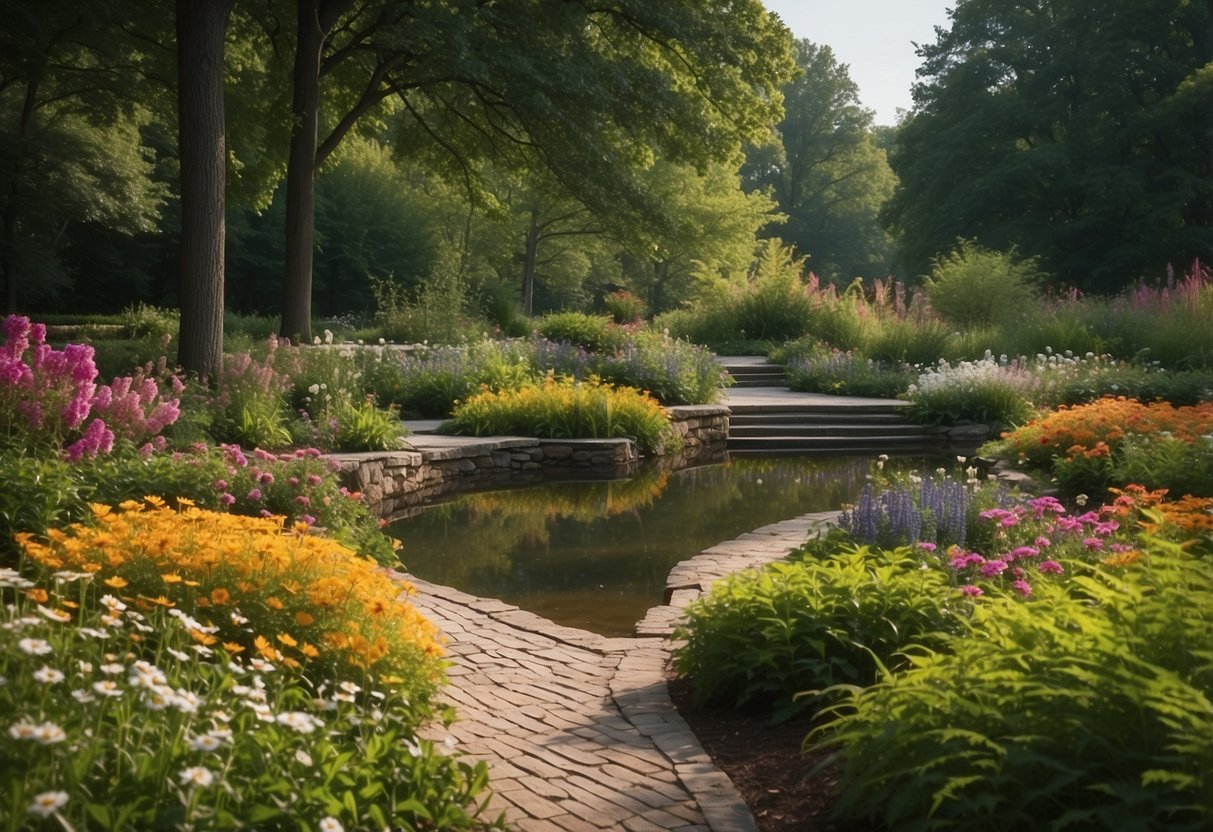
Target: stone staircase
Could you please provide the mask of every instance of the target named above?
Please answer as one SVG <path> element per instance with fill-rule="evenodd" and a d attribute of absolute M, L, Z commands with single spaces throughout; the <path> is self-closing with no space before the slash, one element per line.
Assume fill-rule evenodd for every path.
<path fill-rule="evenodd" d="M 860 455 L 886 453 L 894 455 L 915 455 L 938 452 L 943 444 L 940 435 L 930 433 L 904 416 L 907 403 L 901 401 L 793 392 L 787 388 L 783 368 L 756 357 L 727 357 L 717 359 L 738 382 L 727 391 L 725 403 L 731 411 L 727 448 L 730 454 L 787 454 Z"/>

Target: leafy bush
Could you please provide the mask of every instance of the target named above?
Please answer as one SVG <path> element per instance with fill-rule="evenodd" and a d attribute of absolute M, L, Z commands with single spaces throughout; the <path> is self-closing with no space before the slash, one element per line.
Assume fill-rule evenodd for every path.
<path fill-rule="evenodd" d="M 455 407 L 451 420 L 443 426 L 447 432 L 479 436 L 492 435 L 517 435 L 547 438 L 598 438 L 629 437 L 634 439 L 642 453 L 659 453 L 676 446 L 678 441 L 661 406 L 650 396 L 632 388 L 616 388 L 593 377 L 580 382 L 567 378 L 557 379 L 549 374 L 541 383 L 529 383 L 518 388 L 498 392 L 484 391 L 469 398 Z"/>
<path fill-rule="evenodd" d="M 610 353 L 622 346 L 626 333 L 608 317 L 577 312 L 558 312 L 545 315 L 537 320 L 535 328 L 544 338 L 554 342 L 566 342 L 583 348 L 590 352 Z"/>
<path fill-rule="evenodd" d="M 642 321 L 646 312 L 646 305 L 642 299 L 627 290 L 619 290 L 606 295 L 603 300 L 604 305 L 617 324 L 627 324 Z"/>
<path fill-rule="evenodd" d="M 793 258 L 791 247 L 786 247 L 776 238 L 764 242 L 760 248 L 746 290 L 733 298 L 737 328 L 748 338 L 780 342 L 797 338 L 809 331 L 809 320 L 813 305 L 812 301 L 806 294 L 800 278 L 805 260 Z"/>
<path fill-rule="evenodd" d="M 1033 304 L 1036 286 L 1042 278 L 1035 260 L 1018 258 L 1013 249 L 1006 253 L 989 250 L 971 241 L 961 239 L 955 249 L 938 257 L 934 262 L 926 283 L 931 304 L 935 311 L 952 323 L 961 326 L 986 325 L 1003 322 L 1022 316 Z"/>
<path fill-rule="evenodd" d="M 948 329 L 937 321 L 929 318 L 920 320 L 887 315 L 881 319 L 864 340 L 862 351 L 867 356 L 883 364 L 903 365 L 910 364 L 932 364 L 945 355 L 949 349 L 951 335 Z"/>
<path fill-rule="evenodd" d="M 1125 568 L 1069 562 L 1070 581 L 1043 585 L 1030 601 L 1009 593 L 989 596 L 976 605 L 962 636 L 950 640 L 947 651 L 923 647 L 911 651 L 910 668 L 889 674 L 867 689 L 835 688 L 840 701 L 825 712 L 831 719 L 809 736 L 814 748 L 835 748 L 842 769 L 837 813 L 844 818 L 867 817 L 889 829 L 984 828 L 995 830 L 1066 827 L 1199 829 L 1210 824 L 1213 784 L 1213 660 L 1206 646 L 1213 627 L 1213 559 L 1185 554 L 1179 547 L 1146 539 L 1142 565 Z"/>
<path fill-rule="evenodd" d="M 687 607 L 686 622 L 675 635 L 687 642 L 674 653 L 678 672 L 693 678 L 695 699 L 701 703 L 713 700 L 771 708 L 776 718 L 787 717 L 813 703 L 807 698 L 796 698 L 797 693 L 836 684 L 871 684 L 882 665 L 898 665 L 898 655 L 909 643 L 936 643 L 940 632 L 953 626 L 958 606 L 950 582 L 943 570 L 923 569 L 922 552 L 907 548 L 884 551 L 863 546 L 844 548 L 827 557 L 792 563 L 782 561 L 731 575 L 715 583 L 709 595 Z"/>
<path fill-rule="evenodd" d="M 412 295 L 400 284 L 391 279 L 378 280 L 371 277 L 372 290 L 377 304 L 377 318 L 384 338 L 399 343 L 455 344 L 481 337 L 488 328 L 487 322 L 469 313 L 468 289 L 454 270 L 441 268 L 421 285 Z"/>
<path fill-rule="evenodd" d="M 1002 425 L 1012 425 L 1024 422 L 1034 414 L 1029 397 L 1036 383 L 1034 376 L 1013 365 L 1003 364 L 988 356 L 979 361 L 969 362 L 962 361 L 952 365 L 941 359 L 938 365 L 923 372 L 906 392 L 914 407 L 909 411 L 915 420 L 923 423 L 951 425 L 968 422 Z"/>
<path fill-rule="evenodd" d="M 158 340 L 176 335 L 180 326 L 180 310 L 162 308 L 140 302 L 126 308 L 122 313 L 121 318 L 129 336 L 133 338 L 151 337 Z"/>
<path fill-rule="evenodd" d="M 258 360 L 249 352 L 224 355 L 222 368 L 218 372 L 216 393 L 197 405 L 206 407 L 212 412 L 208 431 L 216 441 L 268 448 L 284 448 L 291 444 L 288 420 L 287 396 L 291 388 L 289 376 L 275 367 L 276 354 L 280 345 L 276 336 L 267 341 L 268 352 L 265 360 Z"/>
<path fill-rule="evenodd" d="M 587 363 L 594 373 L 615 384 L 647 390 L 664 405 L 703 404 L 719 400 L 721 388 L 733 382 L 707 348 L 663 334 L 641 331 L 630 335 L 614 354 L 600 356 L 590 356 Z M 541 369 L 550 369 L 543 364 L 536 362 Z"/>
<path fill-rule="evenodd" d="M 431 626 L 398 597 L 400 587 L 362 560 L 309 536 L 281 533 L 278 523 L 188 510 L 180 515 L 159 507 L 111 511 L 97 506 L 96 528 L 80 527 L 53 535 L 49 545 L 23 540 L 31 556 L 48 564 L 0 572 L 0 708 L 8 717 L 0 742 L 0 774 L 7 792 L 0 823 L 12 829 L 53 818 L 65 828 L 300 828 L 481 828 L 475 804 L 485 789 L 487 770 L 442 753 L 416 733 L 433 712 L 429 700 L 441 669 Z M 340 603 L 331 603 L 327 573 L 343 577 Z"/>

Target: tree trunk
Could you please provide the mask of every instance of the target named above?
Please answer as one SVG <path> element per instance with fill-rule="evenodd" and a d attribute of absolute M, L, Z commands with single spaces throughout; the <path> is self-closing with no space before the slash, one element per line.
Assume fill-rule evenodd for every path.
<path fill-rule="evenodd" d="M 285 261 L 284 270 L 281 335 L 297 342 L 309 343 L 311 339 L 311 301 L 314 246 L 315 184 L 320 88 L 320 72 L 322 52 L 327 35 L 321 20 L 321 0 L 297 0 L 297 49 L 294 62 L 292 103 L 293 125 L 289 151 L 286 185 Z"/>
<path fill-rule="evenodd" d="M 213 379 L 222 361 L 224 297 L 225 197 L 226 156 L 224 102 L 224 68 L 225 36 L 233 0 L 176 0 L 176 29 L 178 52 L 178 101 L 181 213 L 179 300 L 181 313 L 178 353 L 179 364 L 189 373 Z"/>
<path fill-rule="evenodd" d="M 533 314 L 533 298 L 538 246 L 539 244 L 538 207 L 533 207 L 531 211 L 531 218 L 526 240 L 523 269 L 523 314 L 530 318 Z"/>

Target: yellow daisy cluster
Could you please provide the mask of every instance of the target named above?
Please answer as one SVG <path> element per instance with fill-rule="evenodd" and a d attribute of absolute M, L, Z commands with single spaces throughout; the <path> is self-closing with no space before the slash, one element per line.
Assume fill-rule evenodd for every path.
<path fill-rule="evenodd" d="M 260 518 L 202 510 L 183 500 L 181 510 L 169 509 L 159 497 L 146 497 L 144 502 L 128 501 L 116 507 L 93 504 L 93 523 L 49 530 L 44 543 L 25 533 L 16 539 L 28 556 L 52 569 L 84 571 L 136 607 L 168 606 L 194 617 L 199 625 L 190 631 L 200 643 L 251 658 L 293 666 L 319 659 L 346 663 L 401 680 L 431 680 L 439 673 L 441 651 L 436 628 L 404 599 L 414 588 L 393 578 L 378 565 L 334 541 L 309 532 L 303 523 L 287 528 L 282 517 Z"/>

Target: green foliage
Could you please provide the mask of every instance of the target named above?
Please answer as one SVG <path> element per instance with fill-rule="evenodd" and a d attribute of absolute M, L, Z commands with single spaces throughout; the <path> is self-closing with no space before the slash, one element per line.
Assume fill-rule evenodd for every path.
<path fill-rule="evenodd" d="M 904 393 L 918 375 L 905 365 L 876 361 L 853 353 L 830 349 L 810 338 L 790 344 L 778 354 L 784 364 L 790 389 L 799 391 L 863 397 L 895 398 Z"/>
<path fill-rule="evenodd" d="M 1063 827 L 1201 829 L 1211 821 L 1208 797 L 1213 786 L 1213 664 L 1206 646 L 1213 621 L 1213 560 L 1185 554 L 1178 546 L 1145 540 L 1146 558 L 1127 569 L 1068 562 L 1069 582 L 1039 585 L 1031 600 L 1000 594 L 980 599 L 961 636 L 951 640 L 946 650 L 923 648 L 911 650 L 910 666 L 865 689 L 835 688 L 839 702 L 826 711 L 830 719 L 809 737 L 815 748 L 835 748 L 842 768 L 838 814 L 844 818 L 867 818 L 891 829 L 985 828 L 995 830 Z"/>
<path fill-rule="evenodd" d="M 1135 483 L 1150 489 L 1166 489 L 1172 496 L 1193 495 L 1200 496 L 1213 495 L 1213 437 L 1201 437 L 1190 442 L 1161 432 L 1160 434 L 1131 434 L 1126 436 L 1113 460 L 1110 480 L 1117 483 Z M 1059 465 L 1056 469 L 1060 477 L 1064 469 Z"/>
<path fill-rule="evenodd" d="M 646 312 L 646 306 L 643 300 L 627 290 L 619 290 L 606 295 L 603 300 L 604 305 L 617 324 L 629 324 L 642 320 Z"/>
<path fill-rule="evenodd" d="M 605 438 L 629 437 L 633 439 L 642 453 L 659 454 L 678 448 L 678 441 L 664 412 L 653 398 L 632 388 L 616 388 L 593 377 L 580 382 L 548 375 L 543 381 L 500 392 L 483 391 L 458 404 L 443 431 L 476 436 L 509 435 L 556 439 Z"/>
<path fill-rule="evenodd" d="M 590 357 L 589 370 L 614 384 L 644 389 L 666 406 L 711 403 L 719 399 L 721 389 L 732 382 L 710 351 L 704 347 L 651 331 L 643 330 L 630 334 L 614 354 Z"/>
<path fill-rule="evenodd" d="M 891 240 L 878 221 L 878 210 L 892 193 L 895 182 L 884 151 L 875 140 L 871 112 L 862 107 L 858 89 L 844 64 L 839 64 L 830 47 L 799 39 L 794 45 L 795 58 L 803 73 L 782 88 L 785 112 L 771 141 L 748 149 L 743 176 L 748 189 L 769 189 L 786 219 L 779 232 L 800 254 L 809 255 L 812 267 L 820 275 L 846 280 L 856 275 L 888 274 L 891 270 Z"/>
<path fill-rule="evenodd" d="M 520 385 L 533 377 L 527 347 L 519 343 L 482 340 L 465 345 L 417 350 L 396 361 L 385 354 L 379 370 L 374 374 L 374 390 L 381 400 L 399 405 L 403 412 L 424 417 L 447 417 L 455 404 L 484 387 L 493 390 L 502 390 Z"/>
<path fill-rule="evenodd" d="M 608 353 L 615 351 L 623 344 L 626 334 L 609 317 L 578 312 L 557 312 L 543 316 L 536 321 L 535 328 L 544 337 L 554 342 L 565 342 L 582 347 L 591 352 Z"/>
<path fill-rule="evenodd" d="M 759 248 L 747 289 L 736 300 L 736 327 L 748 337 L 777 342 L 794 339 L 808 332 L 812 303 L 804 292 L 801 280 L 804 258 L 794 258 L 791 247 L 786 247 L 776 238 L 764 242 Z"/>
<path fill-rule="evenodd" d="M 1020 259 L 1013 249 L 1005 253 L 987 249 L 970 240 L 960 240 L 952 250 L 935 258 L 926 284 L 932 307 L 949 322 L 961 327 L 982 326 L 1016 321 L 1034 304 L 1036 286 L 1041 279 L 1035 259 Z"/>
<path fill-rule="evenodd" d="M 133 338 L 149 337 L 157 340 L 175 336 L 180 326 L 180 310 L 161 308 L 140 302 L 123 310 L 121 318 L 129 336 Z"/>
<path fill-rule="evenodd" d="M 923 44 L 913 114 L 900 126 L 891 162 L 900 182 L 884 214 L 901 247 L 901 260 L 913 273 L 925 271 L 932 257 L 962 236 L 1005 251 L 1013 247 L 1040 260 L 1041 270 L 1087 290 L 1111 291 L 1146 275 L 1159 275 L 1165 264 L 1213 253 L 1213 222 L 1208 209 L 1213 191 L 1213 168 L 1205 151 L 1213 114 L 1205 105 L 1213 86 L 1206 40 L 1213 13 L 1207 5 L 1158 0 L 1109 4 L 1096 19 L 1080 0 L 1046 0 L 1032 12 L 995 0 L 969 0 L 959 4 L 933 43 Z M 1056 56 L 1066 55 L 1066 69 L 1060 73 Z"/>
<path fill-rule="evenodd" d="M 21 449 L 5 449 L 0 452 L 0 467 L 5 473 L 5 487 L 0 490 L 0 564 L 12 565 L 16 564 L 16 551 L 13 545 L 13 534 L 22 531 L 41 532 L 55 525 L 80 519 L 91 491 L 80 475 L 80 467 L 54 457 L 30 457 Z"/>
<path fill-rule="evenodd" d="M 944 571 L 924 568 L 921 554 L 907 547 L 889 551 L 849 545 L 818 559 L 778 563 L 733 574 L 715 583 L 709 595 L 687 607 L 687 620 L 675 636 L 687 641 L 674 655 L 678 672 L 693 678 L 696 701 L 720 700 L 739 706 L 760 705 L 771 708 L 776 718 L 789 716 L 816 703 L 798 693 L 837 684 L 871 684 L 889 667 L 903 663 L 899 654 L 911 643 L 938 644 L 965 605 L 955 601 L 951 582 Z"/>
<path fill-rule="evenodd" d="M 399 343 L 456 344 L 481 336 L 487 327 L 485 322 L 477 319 L 468 313 L 470 303 L 467 286 L 459 275 L 440 263 L 429 279 L 419 285 L 415 291 L 409 292 L 399 283 L 390 278 L 380 279 L 370 278 L 377 309 L 377 320 L 386 339 Z"/>

